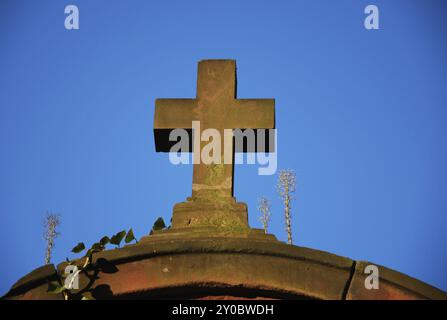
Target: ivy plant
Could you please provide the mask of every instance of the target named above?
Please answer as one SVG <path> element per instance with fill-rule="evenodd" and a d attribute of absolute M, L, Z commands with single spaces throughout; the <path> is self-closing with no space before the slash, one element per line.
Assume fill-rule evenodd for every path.
<path fill-rule="evenodd" d="M 80 242 L 70 251 L 76 254 L 81 253 L 85 251 L 85 255 L 79 260 L 86 259 L 80 268 L 78 265 L 75 272 L 71 277 L 70 283 L 66 284 L 67 275 L 59 275 L 58 281 L 53 281 L 48 283 L 48 293 L 57 294 L 63 294 L 65 301 L 75 296 L 72 292 L 73 285 L 75 280 L 81 273 L 85 273 L 92 265 L 92 257 L 94 253 L 104 251 L 108 245 L 116 246 L 114 248 L 119 248 L 122 242 L 128 244 L 132 242 L 138 243 L 131 228 L 127 232 L 123 230 L 110 237 L 106 236 L 102 237 L 99 241 L 93 244 L 87 251 L 84 242 Z M 167 228 L 163 218 L 159 217 L 155 222 L 150 232 L 151 235 L 155 231 L 169 229 L 170 225 Z M 75 260 L 70 260 L 66 259 L 68 265 L 74 265 Z M 81 300 L 88 300 L 87 296 L 83 295 Z"/>
<path fill-rule="evenodd" d="M 82 273 L 84 273 L 92 264 L 93 259 L 92 258 L 93 254 L 99 252 L 104 251 L 109 244 L 115 246 L 115 248 L 119 248 L 123 240 L 127 244 L 133 242 L 138 243 L 135 237 L 132 228 L 126 232 L 125 230 L 121 231 L 110 237 L 106 236 L 102 237 L 99 241 L 95 243 L 87 250 L 85 244 L 82 242 L 78 243 L 71 251 L 76 254 L 86 251 L 85 255 L 80 259 L 85 259 L 85 260 L 81 267 L 77 267 L 77 269 L 71 277 L 70 283 L 66 284 L 66 275 L 59 275 L 59 281 L 53 281 L 49 283 L 47 292 L 54 294 L 63 294 L 65 300 L 69 300 L 73 295 L 72 290 L 75 279 Z M 70 260 L 67 258 L 68 265 L 74 265 L 74 260 Z M 82 300 L 87 300 L 87 296 L 82 296 Z"/>

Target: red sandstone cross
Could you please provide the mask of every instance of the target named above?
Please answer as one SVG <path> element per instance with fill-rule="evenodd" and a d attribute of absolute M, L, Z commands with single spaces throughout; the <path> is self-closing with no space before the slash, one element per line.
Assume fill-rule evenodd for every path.
<path fill-rule="evenodd" d="M 197 93 L 195 99 L 157 99 L 156 104 L 154 124 L 154 131 L 156 151 L 169 152 L 170 147 L 173 143 L 169 141 L 168 136 L 170 131 L 176 128 L 181 128 L 191 131 L 193 121 L 200 121 L 200 130 L 211 128 L 217 129 L 221 134 L 222 140 L 224 136 L 223 129 L 274 129 L 274 99 L 236 99 L 237 86 L 236 79 L 236 62 L 232 60 L 205 60 L 198 63 Z M 193 176 L 192 201 L 197 200 L 213 201 L 218 198 L 233 197 L 233 164 L 208 165 L 201 163 L 194 165 Z M 234 155 L 234 146 L 233 139 L 220 149 L 222 159 L 225 148 L 230 148 L 231 154 Z M 195 156 L 200 154 L 200 150 L 193 150 Z M 201 149 L 207 143 L 201 142 Z"/>

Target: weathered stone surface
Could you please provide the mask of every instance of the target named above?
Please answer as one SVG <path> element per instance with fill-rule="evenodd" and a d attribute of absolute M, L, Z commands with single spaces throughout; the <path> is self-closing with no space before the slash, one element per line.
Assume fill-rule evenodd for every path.
<path fill-rule="evenodd" d="M 242 228 L 248 228 L 247 209 L 245 203 L 237 203 L 233 196 L 233 178 L 234 164 L 226 161 L 232 161 L 234 153 L 233 138 L 225 140 L 224 129 L 269 129 L 274 128 L 275 119 L 274 114 L 274 99 L 237 99 L 236 62 L 232 60 L 203 60 L 198 63 L 197 94 L 196 99 L 157 99 L 155 103 L 154 130 L 155 143 L 157 151 L 169 152 L 172 142 L 168 139 L 170 131 L 177 128 L 185 129 L 191 131 L 193 121 L 199 121 L 200 127 L 196 133 L 199 138 L 197 143 L 191 143 L 194 159 L 198 159 L 200 163 L 194 161 L 192 195 L 186 202 L 175 205 L 173 214 L 172 228 L 181 228 L 206 225 L 214 226 L 238 225 Z M 207 129 L 216 129 L 220 135 L 221 154 L 217 155 L 218 160 L 210 164 L 202 163 L 200 155 L 202 150 L 209 142 L 200 140 L 202 132 Z M 225 158 L 225 152 L 229 153 L 229 157 Z"/>
<path fill-rule="evenodd" d="M 20 279 L 14 284 L 10 290 L 3 298 L 6 299 L 13 299 L 36 300 L 43 299 L 54 300 L 58 300 L 62 299 L 62 295 L 48 295 L 47 290 L 49 281 L 54 281 L 58 279 L 57 275 L 56 270 L 53 264 L 49 264 L 40 267 L 34 270 Z"/>
<path fill-rule="evenodd" d="M 180 239 L 184 241 L 188 239 L 193 240 L 199 238 L 249 238 L 254 240 L 273 241 L 277 241 L 276 237 L 272 234 L 265 234 L 264 229 L 248 228 L 241 229 L 235 228 L 227 228 L 217 227 L 203 226 L 201 227 L 178 228 L 155 231 L 152 235 L 143 237 L 141 240 L 142 242 L 151 241 L 163 241 Z"/>
<path fill-rule="evenodd" d="M 426 299 L 438 299 L 447 300 L 447 293 L 418 280 L 401 273 L 379 265 L 370 262 L 358 261 L 356 264 L 354 275 L 350 284 L 346 299 L 355 300 L 403 300 Z M 376 265 L 379 270 L 379 289 L 373 289 L 369 290 L 365 288 L 365 280 L 368 275 L 364 273 L 365 269 L 369 265 Z"/>
<path fill-rule="evenodd" d="M 248 228 L 248 213 L 247 204 L 238 202 L 231 198 L 221 202 L 201 201 L 197 200 L 178 203 L 174 206 L 172 221 L 172 225 L 174 229 L 207 226 L 213 227 L 228 228 L 241 231 Z"/>
<path fill-rule="evenodd" d="M 277 256 L 238 253 L 190 253 L 156 256 L 150 259 L 139 260 L 119 265 L 120 274 L 100 274 L 96 286 L 104 284 L 109 287 L 111 293 L 116 296 L 132 294 L 136 292 L 149 292 L 166 288 L 189 287 L 202 287 L 202 295 L 208 296 L 207 288 L 216 286 L 225 287 L 240 287 L 255 290 L 271 291 L 276 292 L 279 297 L 281 292 L 290 296 L 329 299 L 341 299 L 343 294 L 344 286 L 349 276 L 349 268 L 345 270 L 322 264 L 316 261 L 292 259 Z M 178 296 L 173 298 L 182 298 Z"/>

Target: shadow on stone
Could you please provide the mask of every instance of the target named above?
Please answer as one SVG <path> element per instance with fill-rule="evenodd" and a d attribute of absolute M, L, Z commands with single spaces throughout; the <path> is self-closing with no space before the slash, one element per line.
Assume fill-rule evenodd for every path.
<path fill-rule="evenodd" d="M 104 258 L 99 258 L 96 263 L 96 266 L 99 272 L 101 272 L 109 274 L 118 272 L 119 270 L 116 266 L 115 264 Z"/>
<path fill-rule="evenodd" d="M 246 300 L 274 300 L 278 299 L 295 300 L 316 300 L 312 298 L 287 292 L 280 292 L 271 290 L 256 288 L 251 288 L 240 286 L 233 287 L 229 286 L 209 285 L 204 284 L 200 285 L 181 286 L 157 289 L 146 292 L 140 292 L 133 294 L 129 294 L 117 297 L 114 299 L 127 300 L 136 300 L 140 299 L 144 300 L 148 299 L 163 300 L 181 299 L 218 300 L 239 299 Z"/>
<path fill-rule="evenodd" d="M 90 291 L 93 298 L 97 300 L 103 300 L 112 299 L 114 295 L 109 285 L 100 285 L 90 290 Z"/>

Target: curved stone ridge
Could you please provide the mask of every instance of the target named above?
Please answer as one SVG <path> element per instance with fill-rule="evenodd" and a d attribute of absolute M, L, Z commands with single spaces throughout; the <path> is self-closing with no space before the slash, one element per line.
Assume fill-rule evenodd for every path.
<path fill-rule="evenodd" d="M 102 252 L 94 255 L 95 269 L 90 271 L 90 279 L 85 276 L 80 277 L 80 291 L 94 299 L 117 298 L 213 298 L 228 295 L 234 298 L 256 298 L 362 299 L 447 299 L 447 294 L 422 282 L 379 265 L 380 275 L 380 288 L 376 290 L 367 290 L 364 285 L 365 276 L 364 269 L 369 263 L 356 261 L 318 250 L 288 245 L 278 241 L 271 235 L 265 235 L 253 229 L 245 233 L 235 233 L 213 230 L 199 229 L 186 232 L 171 230 L 160 232 L 144 238 L 137 244 Z M 55 279 L 56 271 L 52 264 L 37 269 L 17 282 L 4 298 L 9 299 L 61 299 L 61 296 L 47 294 L 47 281 Z M 59 272 L 63 271 L 66 264 L 62 263 L 57 268 Z"/>

